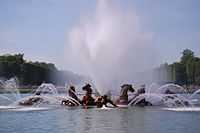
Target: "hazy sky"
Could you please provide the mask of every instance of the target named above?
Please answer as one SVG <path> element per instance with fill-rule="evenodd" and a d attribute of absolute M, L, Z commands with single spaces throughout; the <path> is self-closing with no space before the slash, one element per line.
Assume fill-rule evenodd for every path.
<path fill-rule="evenodd" d="M 66 48 L 67 42 L 67 34 L 71 31 L 73 26 L 78 24 L 81 16 L 89 16 L 96 8 L 96 0 L 13 0 L 0 0 L 0 55 L 8 53 L 24 53 L 26 59 L 31 60 L 48 61 L 56 64 L 61 69 L 68 69 L 65 65 L 65 60 L 64 56 L 67 56 L 64 49 Z M 122 9 L 130 9 L 134 10 L 140 21 L 141 26 L 143 30 L 152 33 L 152 42 L 159 54 L 158 53 L 160 63 L 177 61 L 181 55 L 181 51 L 186 48 L 192 49 L 198 57 L 200 54 L 200 1 L 198 0 L 145 0 L 147 1 L 139 0 L 116 0 Z"/>

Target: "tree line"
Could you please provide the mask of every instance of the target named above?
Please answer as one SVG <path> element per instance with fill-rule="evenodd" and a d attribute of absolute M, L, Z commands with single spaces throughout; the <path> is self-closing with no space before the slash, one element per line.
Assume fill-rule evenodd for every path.
<path fill-rule="evenodd" d="M 79 83 L 84 77 L 73 73 L 69 71 L 61 71 L 56 68 L 54 64 L 51 63 L 39 62 L 26 61 L 24 58 L 24 54 L 20 54 L 10 55 L 6 54 L 8 55 L 4 55 L 0 56 L 0 77 L 2 77 L 8 79 L 12 77 L 17 77 L 19 81 L 20 85 L 39 85 L 44 82 L 51 83 L 53 83 L 57 85 L 63 85 L 68 82 L 69 83 Z"/>
<path fill-rule="evenodd" d="M 61 71 L 57 69 L 55 65 L 51 63 L 39 62 L 26 61 L 24 58 L 24 54 L 16 54 L 14 55 L 4 55 L 0 56 L 0 77 L 4 77 L 4 78 L 8 79 L 12 77 L 16 77 L 18 78 L 21 85 L 39 85 L 44 82 L 51 83 L 58 85 L 63 85 L 66 83 L 79 84 L 79 83 L 84 81 L 89 80 L 89 78 L 72 73 L 74 72 L 66 71 Z M 166 63 L 161 65 L 153 70 L 153 78 L 157 77 L 156 78 L 156 82 L 163 83 L 175 83 L 181 85 L 200 85 L 200 58 L 195 56 L 193 51 L 189 49 L 185 49 L 182 53 L 182 55 L 180 59 L 180 61 L 169 64 Z"/>
<path fill-rule="evenodd" d="M 182 55 L 179 62 L 175 62 L 171 64 L 167 64 L 167 63 L 161 65 L 158 68 L 154 69 L 154 72 L 156 76 L 158 81 L 162 83 L 170 82 L 175 83 L 181 85 L 200 85 L 200 58 L 195 56 L 194 52 L 193 51 L 189 49 L 185 49 L 184 51 L 183 49 Z"/>

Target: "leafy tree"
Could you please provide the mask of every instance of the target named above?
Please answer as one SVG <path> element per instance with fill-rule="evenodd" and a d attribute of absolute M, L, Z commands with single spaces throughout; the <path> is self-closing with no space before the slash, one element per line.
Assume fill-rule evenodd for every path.
<path fill-rule="evenodd" d="M 173 82 L 182 85 L 200 84 L 200 58 L 194 56 L 194 52 L 188 49 L 185 49 L 182 53 L 181 59 L 180 62 L 176 62 L 174 63 L 169 65 L 165 63 L 166 64 L 161 65 L 160 67 L 156 69 L 156 75 L 160 75 L 158 77 L 159 81 L 166 82 Z"/>
<path fill-rule="evenodd" d="M 65 71 L 58 71 L 54 64 L 50 63 L 40 62 L 28 62 L 25 60 L 24 59 L 24 54 L 18 54 L 12 55 L 6 54 L 8 55 L 4 55 L 0 56 L 0 77 L 9 78 L 14 77 L 18 77 L 19 80 L 22 85 L 39 85 L 44 82 L 50 82 L 56 84 L 60 84 L 64 85 L 67 82 L 74 83 L 78 83 L 78 81 L 80 81 L 82 77 L 71 72 Z"/>
<path fill-rule="evenodd" d="M 186 63 L 187 65 L 187 62 L 191 60 L 193 57 L 194 59 L 194 52 L 188 49 L 186 49 L 181 53 L 183 54 L 181 58 L 181 63 L 185 65 Z"/>

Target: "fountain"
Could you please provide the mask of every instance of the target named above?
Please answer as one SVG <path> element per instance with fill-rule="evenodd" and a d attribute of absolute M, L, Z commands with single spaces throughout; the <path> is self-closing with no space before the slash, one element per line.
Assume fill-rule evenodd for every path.
<path fill-rule="evenodd" d="M 11 109 L 16 111 L 17 110 L 40 110 L 52 108 L 56 108 L 60 107 L 61 101 L 66 99 L 72 101 L 72 98 L 69 97 L 62 94 L 59 94 L 56 87 L 52 84 L 48 83 L 43 83 L 37 88 L 33 94 L 29 94 L 23 98 L 19 92 L 18 87 L 18 81 L 16 78 L 12 78 L 8 80 L 0 80 L 0 85 L 2 94 L 0 94 L 0 101 L 5 101 L 2 103 L 0 103 L 0 109 L 4 110 L 8 110 Z"/>
<path fill-rule="evenodd" d="M 141 25 L 140 20 L 137 14 L 134 10 L 130 9 L 131 10 L 122 9 L 113 1 L 99 0 L 95 11 L 88 15 L 81 16 L 81 22 L 75 25 L 69 33 L 68 37 L 68 41 L 66 51 L 66 66 L 71 67 L 70 69 L 78 73 L 82 73 L 89 76 L 97 87 L 101 95 L 106 94 L 108 90 L 114 90 L 118 89 L 121 84 L 128 83 L 133 83 L 140 79 L 144 79 L 149 76 L 146 75 L 142 77 L 138 78 L 140 74 L 137 72 L 142 72 L 154 66 L 154 62 L 152 62 L 152 58 L 155 60 L 157 57 L 154 47 L 151 42 L 151 33 L 147 31 L 144 31 Z M 84 16 L 91 16 L 87 18 Z"/>
<path fill-rule="evenodd" d="M 159 87 L 159 85 L 155 84 L 150 85 L 149 88 L 145 89 L 147 90 L 145 93 L 135 97 L 135 98 L 130 101 L 129 105 L 131 106 L 140 105 L 141 103 L 144 104 L 144 102 L 149 105 L 154 106 L 174 107 L 186 107 L 190 106 L 190 107 L 194 105 L 193 102 L 193 100 L 189 99 L 186 92 L 184 88 L 176 84 L 170 83 L 171 84 L 166 84 Z M 184 95 L 185 93 L 185 97 Z"/>
<path fill-rule="evenodd" d="M 43 83 L 36 89 L 35 94 L 37 95 L 41 95 L 48 94 L 57 95 L 58 93 L 57 89 L 56 88 L 53 84 L 47 83 Z"/>
<path fill-rule="evenodd" d="M 43 83 L 36 89 L 34 93 L 22 97 L 17 88 L 18 86 L 18 81 L 16 78 L 12 78 L 8 80 L 0 80 L 0 84 L 1 90 L 5 90 L 5 93 L 0 94 L 0 102 L 4 101 L 5 102 L 1 103 L 0 110 L 8 110 L 21 111 L 40 110 L 44 110 L 54 108 L 60 108 L 63 100 L 67 100 L 76 105 L 76 106 L 80 106 L 81 104 L 74 99 L 64 94 L 60 94 L 57 89 L 53 84 L 47 83 Z M 179 111 L 183 110 L 187 110 L 188 107 L 190 112 L 191 112 L 194 107 L 196 112 L 197 111 L 200 104 L 198 99 L 196 99 L 198 93 L 200 93 L 200 90 L 198 90 L 192 94 L 186 94 L 186 91 L 180 86 L 176 84 L 172 84 L 172 83 L 160 86 L 157 84 L 153 83 L 148 87 L 146 88 L 146 92 L 142 94 L 138 95 L 135 95 L 129 103 L 128 106 L 150 106 L 165 107 L 165 109 L 170 110 L 176 111 L 176 109 Z"/>
<path fill-rule="evenodd" d="M 6 99 L 10 100 L 8 101 L 17 100 L 21 98 L 18 88 L 18 80 L 15 76 L 14 78 L 10 78 L 9 80 L 5 80 L 4 82 L 4 80 L 0 80 L 0 87 L 2 90 L 3 91 L 9 93 L 13 94 L 12 95 L 12 97 L 6 98 Z M 5 96 L 1 96 L 2 98 L 4 97 L 5 100 Z"/>
<path fill-rule="evenodd" d="M 169 93 L 173 93 L 171 94 L 175 93 L 173 94 L 182 93 L 186 93 L 186 90 L 182 87 L 179 85 L 171 83 L 167 84 L 166 84 L 162 86 L 157 89 L 156 88 L 156 92 L 164 94 Z"/>

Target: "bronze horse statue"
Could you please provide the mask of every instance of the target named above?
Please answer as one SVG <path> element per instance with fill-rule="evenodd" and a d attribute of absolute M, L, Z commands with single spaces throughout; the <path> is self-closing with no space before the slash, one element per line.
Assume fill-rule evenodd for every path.
<path fill-rule="evenodd" d="M 77 106 L 81 105 L 81 100 L 77 97 L 75 87 L 74 86 L 70 86 L 70 87 L 68 91 L 68 95 L 69 95 L 68 99 L 62 100 L 61 105 L 72 106 Z"/>
<path fill-rule="evenodd" d="M 86 85 L 82 87 L 82 90 L 87 92 L 85 94 L 82 99 L 83 100 L 80 100 L 71 96 L 69 96 L 75 99 L 81 103 L 82 105 L 83 106 L 87 108 L 88 107 L 93 106 L 97 106 L 99 108 L 103 106 L 103 105 L 107 106 L 107 103 L 109 103 L 115 107 L 118 107 L 106 96 L 108 95 L 100 96 L 99 96 L 95 98 L 92 97 L 93 91 L 90 84 L 86 84 Z M 65 105 L 68 105 L 69 107 L 68 101 L 67 104 L 65 102 Z M 72 105 L 74 104 L 69 104 Z M 73 105 L 76 106 L 78 105 Z"/>
<path fill-rule="evenodd" d="M 103 105 L 107 106 L 107 103 L 109 103 L 113 105 L 114 107 L 118 107 L 117 106 L 116 104 L 123 105 L 128 105 L 128 92 L 135 92 L 135 91 L 131 84 L 125 84 L 121 86 L 121 90 L 120 95 L 116 103 L 112 102 L 112 100 L 106 95 L 95 98 L 92 97 L 93 91 L 90 84 L 87 84 L 81 88 L 83 89 L 81 90 L 86 91 L 86 92 L 81 101 L 80 99 L 79 99 L 75 93 L 76 93 L 75 87 L 71 85 L 68 91 L 68 97 L 64 98 L 61 98 L 62 101 L 61 102 L 62 105 L 71 106 L 79 106 L 81 105 L 85 107 L 93 106 L 102 107 Z M 24 101 L 19 103 L 19 105 L 22 105 L 31 106 L 38 103 L 45 102 L 43 98 L 39 95 L 41 94 L 34 94 L 36 95 Z"/>
<path fill-rule="evenodd" d="M 81 105 L 86 106 L 94 106 L 96 105 L 95 100 L 92 96 L 92 92 L 93 92 L 90 84 L 86 84 L 86 85 L 82 87 L 82 90 L 87 92 L 85 94 L 82 99 L 81 101 L 76 95 L 75 92 L 75 88 L 74 86 L 70 86 L 69 91 L 68 89 L 68 93 L 69 97 L 68 97 L 64 100 L 62 100 L 61 105 L 72 106 L 77 106 Z"/>
<path fill-rule="evenodd" d="M 96 105 L 95 100 L 92 96 L 92 89 L 90 84 L 86 84 L 86 85 L 82 87 L 82 90 L 86 91 L 86 93 L 84 97 L 83 95 L 82 101 L 82 105 L 87 106 L 95 106 Z"/>
<path fill-rule="evenodd" d="M 135 91 L 131 84 L 125 84 L 121 86 L 121 90 L 119 98 L 116 102 L 116 103 L 115 105 L 113 102 L 112 103 L 110 99 L 104 98 L 102 97 L 106 103 L 110 103 L 114 106 L 116 107 L 116 104 L 129 105 L 128 104 L 128 94 L 129 90 L 131 92 L 135 92 Z M 91 85 L 89 84 L 87 84 L 81 89 L 87 92 L 86 93 L 82 100 L 82 105 L 91 106 L 95 106 L 96 104 L 96 102 L 94 102 L 99 100 L 96 99 L 96 100 L 92 97 L 92 92 Z"/>
<path fill-rule="evenodd" d="M 134 91 L 135 93 L 135 90 L 132 86 L 131 84 L 123 84 L 121 87 L 120 95 L 116 102 L 116 104 L 127 105 L 128 105 L 128 101 L 129 103 L 128 98 L 128 93 L 129 91 L 133 93 Z"/>

